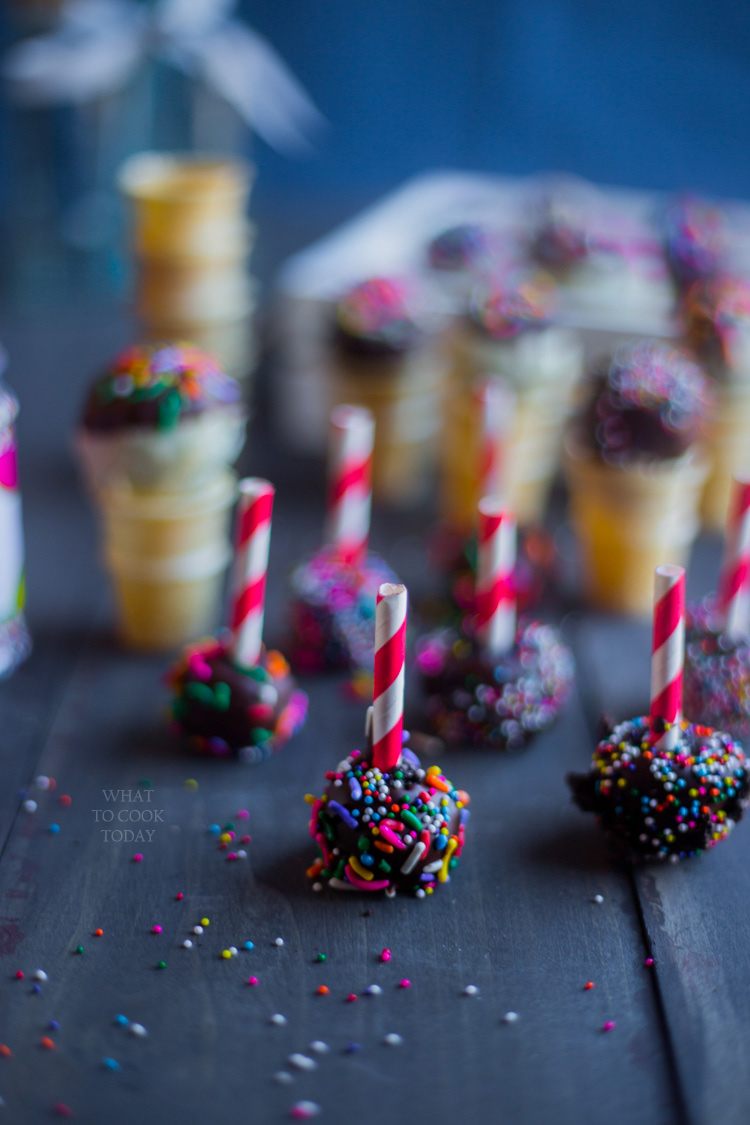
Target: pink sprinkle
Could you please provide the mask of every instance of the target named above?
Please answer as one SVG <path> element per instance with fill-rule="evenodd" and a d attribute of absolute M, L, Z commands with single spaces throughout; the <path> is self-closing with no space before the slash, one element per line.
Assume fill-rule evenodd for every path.
<path fill-rule="evenodd" d="M 654 960 L 652 957 L 648 957 L 645 961 L 645 965 L 646 967 L 650 967 L 654 964 Z"/>
<path fill-rule="evenodd" d="M 241 839 L 241 843 L 246 844 L 250 843 L 252 838 L 248 835 L 244 835 Z"/>
<path fill-rule="evenodd" d="M 251 986 L 256 986 L 258 983 L 258 978 L 254 976 L 252 976 L 248 978 L 247 984 Z"/>
<path fill-rule="evenodd" d="M 67 1117 L 72 1117 L 72 1111 L 69 1106 L 63 1103 L 59 1102 L 54 1104 L 53 1108 L 56 1113 L 60 1116 Z"/>
<path fill-rule="evenodd" d="M 399 985 L 400 988 L 405 989 L 411 987 L 411 982 L 408 978 L 404 978 L 400 980 Z"/>
<path fill-rule="evenodd" d="M 157 924 L 152 927 L 152 931 L 154 934 L 158 934 L 162 933 L 162 926 Z"/>
<path fill-rule="evenodd" d="M 177 901 L 182 900 L 184 896 L 182 892 L 180 892 L 175 896 Z"/>
<path fill-rule="evenodd" d="M 226 856 L 227 861 L 236 861 L 238 857 L 236 853 L 235 852 L 231 852 Z"/>
<path fill-rule="evenodd" d="M 386 962 L 390 961 L 391 957 L 391 951 L 385 947 L 380 954 L 380 959 L 382 962 Z"/>
<path fill-rule="evenodd" d="M 138 863 L 142 862 L 143 858 L 143 857 L 142 853 L 135 853 L 132 858 L 134 863 Z"/>
<path fill-rule="evenodd" d="M 249 814 L 248 810 L 242 809 L 237 812 L 236 815 L 237 819 L 244 820 L 249 819 Z"/>
<path fill-rule="evenodd" d="M 603 1032 L 608 1032 L 615 1028 L 616 1024 L 615 1021 L 609 1020 L 603 1024 L 602 1029 Z"/>
<path fill-rule="evenodd" d="M 15 977 L 20 980 L 23 979 L 25 975 L 23 971 L 19 969 L 20 970 L 16 970 Z"/>
<path fill-rule="evenodd" d="M 353 1002 L 357 1001 L 358 997 L 355 993 L 351 993 L 347 995 L 346 1000 L 348 1002 Z"/>

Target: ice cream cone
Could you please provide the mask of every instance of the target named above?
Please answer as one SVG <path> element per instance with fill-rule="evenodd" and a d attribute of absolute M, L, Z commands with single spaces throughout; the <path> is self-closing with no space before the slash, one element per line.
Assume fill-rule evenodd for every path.
<path fill-rule="evenodd" d="M 115 585 L 118 610 L 118 628 L 124 642 L 134 647 L 168 649 L 200 635 L 215 625 L 223 574 L 231 555 L 229 543 L 229 517 L 236 490 L 236 479 L 226 472 L 192 493 L 139 493 L 125 486 L 111 487 L 99 493 L 104 532 L 104 555 Z"/>
<path fill-rule="evenodd" d="M 429 488 L 436 459 L 442 414 L 442 404 L 445 382 L 445 369 L 443 359 L 433 346 L 427 345 L 394 355 L 356 357 L 346 353 L 336 358 L 332 380 L 332 406 L 348 404 L 367 407 L 375 418 L 375 444 L 373 458 L 373 495 L 377 500 L 397 506 L 407 506 L 421 499 Z"/>
<path fill-rule="evenodd" d="M 504 471 L 508 502 L 521 525 L 541 521 L 552 481 L 559 464 L 565 423 L 573 409 L 576 389 L 582 374 L 583 352 L 577 337 L 566 329 L 546 327 L 503 341 L 483 337 L 470 326 L 456 327 L 449 345 L 451 356 L 451 382 L 446 404 L 446 416 L 441 451 L 446 492 L 446 512 L 458 512 L 464 518 L 476 508 L 474 467 L 470 457 L 472 425 L 471 389 L 477 377 L 500 376 L 512 386 L 516 395 L 515 413 L 509 436 Z"/>
<path fill-rule="evenodd" d="M 702 456 L 689 452 L 680 458 L 610 466 L 570 440 L 566 443 L 564 465 L 570 496 L 570 512 L 580 548 L 584 597 L 591 605 L 602 610 L 649 616 L 653 607 L 653 575 L 656 566 L 666 563 L 685 566 L 699 525 L 698 510 L 700 494 L 707 472 L 707 464 Z"/>
<path fill-rule="evenodd" d="M 243 260 L 233 261 L 216 260 L 207 262 L 188 258 L 139 258 L 137 264 L 137 277 L 135 291 L 136 313 L 141 320 L 166 322 L 217 321 L 235 320 L 242 317 L 253 303 L 256 283 L 245 271 Z"/>
<path fill-rule="evenodd" d="M 170 429 L 160 430 L 153 427 L 137 426 L 115 430 L 93 430 L 80 427 L 75 437 L 75 447 L 90 490 L 95 495 L 103 489 L 119 485 L 133 490 L 178 493 L 191 493 L 220 474 L 239 454 L 245 439 L 246 410 L 237 403 L 230 407 L 212 410 L 186 419 Z"/>
<path fill-rule="evenodd" d="M 213 260 L 231 257 L 246 242 L 247 232 L 244 214 L 253 174 L 252 167 L 240 160 L 150 152 L 143 152 L 131 157 L 120 170 L 119 187 L 131 203 L 133 212 L 133 242 L 136 253 L 144 257 L 190 257 Z"/>
<path fill-rule="evenodd" d="M 254 306 L 254 300 L 239 317 L 225 320 L 192 320 L 182 321 L 141 319 L 142 338 L 147 342 L 158 343 L 165 340 L 189 340 L 198 347 L 214 356 L 224 371 L 237 380 L 245 380 L 251 373 L 257 364 L 258 344 L 254 331 Z"/>
<path fill-rule="evenodd" d="M 710 467 L 701 503 L 701 516 L 704 527 L 714 531 L 722 531 L 726 524 L 733 474 L 750 468 L 750 382 L 738 382 L 723 386 L 720 391 L 716 409 L 707 434 L 707 451 Z"/>

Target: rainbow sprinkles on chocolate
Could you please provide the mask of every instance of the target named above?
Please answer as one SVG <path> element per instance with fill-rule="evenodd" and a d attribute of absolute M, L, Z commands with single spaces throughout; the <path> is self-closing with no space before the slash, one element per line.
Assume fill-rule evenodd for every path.
<path fill-rule="evenodd" d="M 307 872 L 318 891 L 324 883 L 334 890 L 381 892 L 392 898 L 399 890 L 423 898 L 448 881 L 462 853 L 469 800 L 468 794 L 455 788 L 435 765 L 424 771 L 417 757 L 405 744 L 396 767 L 386 772 L 373 765 L 368 751 L 356 751 L 325 775 L 329 785 L 320 799 L 310 795 L 305 799 L 311 804 L 310 833 L 320 849 L 320 857 Z"/>

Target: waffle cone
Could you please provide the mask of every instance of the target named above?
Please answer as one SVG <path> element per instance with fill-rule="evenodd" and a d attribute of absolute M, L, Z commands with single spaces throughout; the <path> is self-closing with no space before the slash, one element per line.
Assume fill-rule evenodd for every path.
<path fill-rule="evenodd" d="M 181 320 L 152 318 L 148 315 L 142 316 L 140 321 L 142 337 L 148 342 L 161 343 L 166 340 L 187 340 L 214 356 L 220 366 L 226 373 L 239 380 L 245 379 L 254 368 L 257 360 L 257 343 L 253 329 L 254 301 L 237 317 L 229 319 L 206 320 L 198 319 Z"/>
<path fill-rule="evenodd" d="M 685 566 L 699 525 L 698 506 L 707 471 L 706 461 L 690 452 L 680 459 L 643 466 L 610 466 L 568 443 L 564 464 L 570 495 L 570 512 L 580 549 L 584 597 L 591 605 L 602 610 L 650 616 L 653 608 L 653 576 L 655 567 L 667 563 Z"/>
<path fill-rule="evenodd" d="M 142 258 L 138 259 L 135 293 L 136 314 L 142 319 L 165 322 L 216 321 L 236 320 L 246 314 L 254 300 L 255 283 L 245 271 L 244 262 L 204 261 L 186 259 Z"/>
<path fill-rule="evenodd" d="M 710 425 L 707 437 L 707 451 L 710 467 L 701 503 L 701 514 L 703 526 L 711 530 L 722 532 L 726 526 L 734 472 L 750 470 L 750 386 L 728 386 L 721 389 L 717 409 Z"/>
<path fill-rule="evenodd" d="M 132 157 L 122 166 L 119 176 L 119 188 L 132 205 L 134 250 L 141 256 L 209 259 L 214 260 L 236 257 L 237 247 L 245 246 L 247 235 L 244 214 L 253 174 L 253 169 L 242 161 L 144 151 Z"/>
<path fill-rule="evenodd" d="M 407 506 L 421 500 L 429 489 L 436 460 L 441 423 L 445 373 L 441 357 L 430 346 L 394 357 L 361 360 L 348 356 L 340 358 L 334 369 L 332 383 L 332 405 L 350 404 L 365 407 L 371 411 L 375 420 L 375 443 L 373 457 L 373 495 L 379 501 L 398 506 Z"/>

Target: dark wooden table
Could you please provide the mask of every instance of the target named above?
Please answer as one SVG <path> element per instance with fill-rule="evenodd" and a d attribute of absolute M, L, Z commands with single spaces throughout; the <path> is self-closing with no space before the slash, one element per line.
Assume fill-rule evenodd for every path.
<path fill-rule="evenodd" d="M 76 478 L 68 440 L 84 386 L 99 363 L 129 338 L 128 325 L 107 307 L 91 307 L 2 319 L 0 334 L 14 358 L 9 378 L 23 400 L 20 430 L 33 656 L 0 690 L 0 1039 L 13 1053 L 0 1059 L 0 1089 L 8 1122 L 38 1122 L 53 1118 L 60 1102 L 81 1122 L 195 1123 L 235 1120 L 259 1125 L 284 1120 L 297 1100 L 312 1099 L 331 1125 L 516 1122 L 562 1125 L 739 1125 L 750 1120 L 750 873 L 750 827 L 743 826 L 714 853 L 689 864 L 630 870 L 611 864 L 593 822 L 571 806 L 563 774 L 587 764 L 600 711 L 624 717 L 647 707 L 649 626 L 569 611 L 563 627 L 577 654 L 580 688 L 560 724 L 521 755 L 446 752 L 440 766 L 473 796 L 469 843 L 454 881 L 432 900 L 386 900 L 312 894 L 304 873 L 313 856 L 303 795 L 320 788 L 323 771 L 360 744 L 364 707 L 347 699 L 338 680 L 310 681 L 311 715 L 305 731 L 273 760 L 256 767 L 191 758 L 166 735 L 164 659 L 124 654 L 112 640 L 112 601 L 98 561 L 95 522 Z M 282 635 L 285 571 L 315 543 L 322 520 L 322 470 L 282 457 L 255 427 L 241 467 L 278 483 L 267 619 L 270 640 Z M 426 520 L 377 515 L 373 539 L 416 592 L 423 581 L 421 534 Z M 95 810 L 147 807 L 160 811 L 151 844 L 107 843 Z M 233 820 L 245 808 L 252 840 L 246 861 L 228 862 L 208 826 Z M 696 594 L 715 582 L 718 543 L 699 543 L 689 581 Z M 286 1061 L 293 1051 L 314 1057 L 317 1070 L 297 1071 Z M 137 1037 L 115 1021 L 119 1013 L 147 1028 L 147 1037 Z M 141 804 L 106 797 L 113 789 L 143 796 Z M 39 774 L 55 778 L 54 792 L 34 788 Z M 39 803 L 36 813 L 24 811 L 22 790 Z M 39 968 L 50 978 L 35 993 L 33 974 Z M 291 1086 L 273 1081 L 280 1069 L 294 1074 Z M 201 937 L 190 932 L 203 916 L 211 920 Z M 316 1056 L 308 1046 L 319 1039 L 331 1050 Z M 389 1032 L 403 1036 L 400 1047 L 383 1043 Z M 370 983 L 382 986 L 381 996 L 363 995 Z M 220 955 L 229 945 L 240 949 L 229 962 Z"/>

